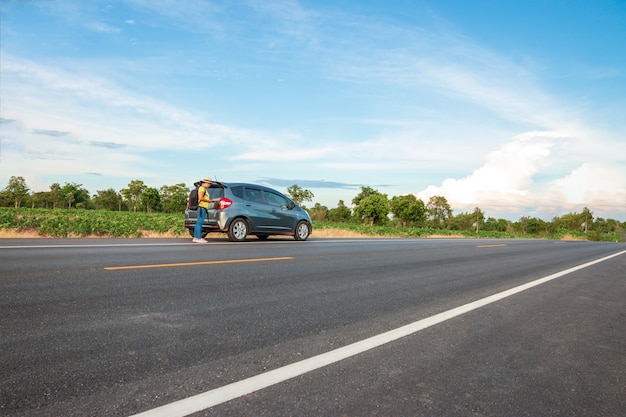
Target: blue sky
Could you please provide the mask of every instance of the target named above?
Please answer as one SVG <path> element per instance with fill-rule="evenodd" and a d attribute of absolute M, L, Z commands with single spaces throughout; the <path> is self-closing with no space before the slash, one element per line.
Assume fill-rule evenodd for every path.
<path fill-rule="evenodd" d="M 364 185 L 394 197 L 412 192 L 426 202 L 431 195 L 445 195 L 456 213 L 481 208 L 487 216 L 515 220 L 524 215 L 547 219 L 588 207 L 597 215 L 626 221 L 626 0 L 529 0 L 518 2 L 491 0 L 302 1 L 280 0 L 219 1 L 177 0 L 84 1 L 80 0 L 0 0 L 0 188 L 13 176 L 23 176 L 33 191 L 47 191 L 52 183 L 79 183 L 92 193 L 110 188 L 120 190 L 137 178 L 152 187 L 192 182 L 206 175 L 225 181 L 260 182 L 283 191 L 293 183 L 313 191 L 314 201 L 333 209 L 341 199 L 348 204 Z"/>

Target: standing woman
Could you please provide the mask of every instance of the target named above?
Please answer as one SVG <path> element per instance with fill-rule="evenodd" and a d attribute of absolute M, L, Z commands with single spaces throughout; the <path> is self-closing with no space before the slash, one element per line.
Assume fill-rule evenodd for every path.
<path fill-rule="evenodd" d="M 208 243 L 202 236 L 202 227 L 206 216 L 208 211 L 210 199 L 210 195 L 208 191 L 210 185 L 212 181 L 210 177 L 205 177 L 202 181 L 202 183 L 198 190 L 198 200 L 197 219 L 196 224 L 194 230 L 194 237 L 192 242 L 197 243 Z"/>

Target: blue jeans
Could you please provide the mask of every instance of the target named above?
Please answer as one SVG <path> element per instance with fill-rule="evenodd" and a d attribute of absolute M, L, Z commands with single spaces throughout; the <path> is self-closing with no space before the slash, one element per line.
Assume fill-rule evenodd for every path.
<path fill-rule="evenodd" d="M 194 230 L 194 238 L 198 239 L 202 238 L 202 226 L 204 222 L 204 220 L 207 214 L 207 210 L 203 207 L 199 207 L 197 210 L 197 221 Z"/>

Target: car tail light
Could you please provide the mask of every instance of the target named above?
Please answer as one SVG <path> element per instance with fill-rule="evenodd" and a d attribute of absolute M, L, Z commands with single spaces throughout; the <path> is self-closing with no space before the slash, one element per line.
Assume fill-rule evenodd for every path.
<path fill-rule="evenodd" d="M 226 198 L 221 198 L 218 203 L 217 210 L 222 210 L 232 205 L 233 202 L 230 199 Z"/>

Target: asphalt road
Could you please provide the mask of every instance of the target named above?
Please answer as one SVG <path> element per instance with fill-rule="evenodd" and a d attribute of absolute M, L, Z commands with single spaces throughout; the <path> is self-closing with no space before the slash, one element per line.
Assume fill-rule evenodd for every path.
<path fill-rule="evenodd" d="M 372 416 L 626 416 L 626 245 L 613 243 L 453 239 L 315 239 L 300 243 L 287 238 L 233 243 L 216 238 L 201 246 L 187 239 L 1 239 L 0 244 L 0 415 L 14 416 L 128 416 L 139 413 L 150 416 Z"/>

